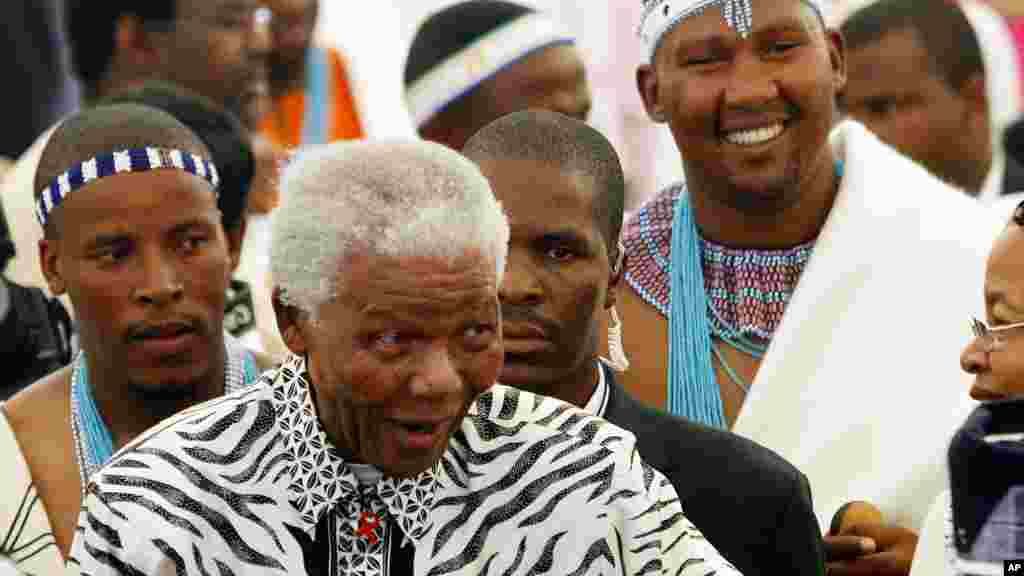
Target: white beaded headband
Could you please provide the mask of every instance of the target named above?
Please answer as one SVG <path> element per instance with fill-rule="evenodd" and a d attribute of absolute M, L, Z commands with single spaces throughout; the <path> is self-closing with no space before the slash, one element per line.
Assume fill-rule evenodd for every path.
<path fill-rule="evenodd" d="M 489 32 L 444 60 L 409 86 L 406 93 L 406 102 L 415 125 L 420 127 L 453 102 L 474 89 L 486 80 L 512 64 L 541 49 L 562 44 L 571 44 L 575 42 L 573 36 L 542 13 L 528 13 Z"/>
<path fill-rule="evenodd" d="M 752 0 L 643 0 L 643 14 L 638 32 L 640 37 L 648 46 L 648 55 L 651 62 L 661 41 L 666 34 L 682 21 L 700 15 L 709 8 L 720 8 L 727 25 L 743 37 L 748 36 L 753 28 L 753 15 Z M 819 14 L 824 15 L 823 11 L 822 0 L 802 0 L 817 10 Z"/>
<path fill-rule="evenodd" d="M 151 147 L 145 147 L 106 153 L 77 164 L 51 181 L 51 184 L 42 190 L 36 204 L 36 216 L 41 225 L 45 227 L 49 215 L 70 193 L 92 182 L 110 176 L 126 173 L 144 172 L 162 168 L 177 169 L 202 178 L 211 184 L 216 195 L 220 180 L 216 167 L 212 162 L 197 155 L 179 150 Z"/>

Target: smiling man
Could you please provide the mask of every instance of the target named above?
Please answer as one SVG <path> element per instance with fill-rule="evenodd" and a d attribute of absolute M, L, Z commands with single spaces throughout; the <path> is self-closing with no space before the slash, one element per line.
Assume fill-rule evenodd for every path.
<path fill-rule="evenodd" d="M 162 424 L 116 457 L 89 486 L 73 555 L 85 574 L 204 574 L 215 568 L 221 574 L 444 575 L 509 574 L 738 574 L 685 518 L 673 485 L 639 457 L 633 435 L 561 401 L 494 384 L 503 363 L 502 322 L 498 294 L 508 250 L 509 226 L 484 177 L 471 162 L 439 144 L 420 142 L 335 143 L 306 153 L 287 169 L 281 181 L 285 200 L 275 220 L 273 262 L 279 318 L 292 355 L 280 368 L 266 372 L 256 388 L 191 410 Z"/>
<path fill-rule="evenodd" d="M 834 129 L 837 93 L 845 84 L 844 40 L 825 26 L 816 0 L 648 0 L 640 32 L 648 42 L 650 61 L 638 69 L 638 86 L 651 119 L 668 124 L 680 151 L 687 180 L 660 192 L 625 225 L 626 288 L 620 292 L 620 311 L 630 327 L 624 336 L 632 367 L 622 376 L 626 387 L 651 404 L 710 425 L 729 428 L 781 454 L 809 477 L 820 525 L 827 529 L 834 514 L 851 500 L 866 500 L 881 509 L 885 526 L 861 525 L 852 536 L 827 538 L 833 573 L 906 573 L 913 552 L 915 531 L 944 483 L 945 440 L 968 413 L 955 360 L 964 339 L 963 309 L 981 309 L 983 258 L 1000 226 L 983 208 L 884 145 L 859 124 L 846 121 Z M 925 394 L 928 413 L 907 413 Z"/>

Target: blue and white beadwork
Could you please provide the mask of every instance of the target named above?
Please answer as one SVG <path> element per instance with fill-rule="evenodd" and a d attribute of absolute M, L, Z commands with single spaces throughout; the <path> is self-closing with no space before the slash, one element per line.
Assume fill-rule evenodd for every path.
<path fill-rule="evenodd" d="M 143 172 L 164 168 L 178 169 L 202 178 L 210 183 L 216 193 L 220 180 L 216 167 L 212 162 L 197 155 L 179 150 L 153 147 L 145 147 L 112 152 L 100 155 L 80 163 L 57 177 L 41 192 L 35 208 L 37 220 L 45 227 L 49 215 L 70 193 L 94 181 L 117 174 Z"/>

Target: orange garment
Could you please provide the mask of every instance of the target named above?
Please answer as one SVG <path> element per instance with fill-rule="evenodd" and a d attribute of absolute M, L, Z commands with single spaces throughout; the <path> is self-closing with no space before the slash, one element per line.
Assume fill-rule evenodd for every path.
<path fill-rule="evenodd" d="M 316 48 L 327 52 L 330 65 L 331 82 L 330 86 L 331 96 L 329 100 L 332 104 L 330 128 L 328 135 L 330 141 L 364 138 L 365 134 L 358 114 L 344 62 L 339 52 L 332 48 Z M 274 99 L 272 111 L 260 125 L 260 132 L 276 144 L 288 148 L 296 148 L 303 144 L 305 108 L 308 97 L 305 87 L 290 92 Z"/>

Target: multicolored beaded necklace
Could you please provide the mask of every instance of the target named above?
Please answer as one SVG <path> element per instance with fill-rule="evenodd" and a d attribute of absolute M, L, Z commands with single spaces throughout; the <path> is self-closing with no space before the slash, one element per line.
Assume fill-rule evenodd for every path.
<path fill-rule="evenodd" d="M 762 358 L 775 331 L 784 316 L 787 304 L 813 251 L 814 241 L 788 248 L 772 250 L 742 249 L 728 247 L 700 238 L 702 265 L 707 306 L 707 318 L 711 332 L 715 337 L 744 353 L 758 359 Z M 713 352 L 729 377 L 745 394 L 749 392 L 749 385 L 738 376 L 716 347 Z"/>
<path fill-rule="evenodd" d="M 814 241 L 779 250 L 736 249 L 716 244 L 701 237 L 694 221 L 685 186 L 681 184 L 663 193 L 642 209 L 627 227 L 635 228 L 625 241 L 628 253 L 642 254 L 627 267 L 626 279 L 642 298 L 660 311 L 669 319 L 668 408 L 673 413 L 712 426 L 725 428 L 724 412 L 712 358 L 716 358 L 733 383 L 746 393 L 750 387 L 730 366 L 712 339 L 716 339 L 754 358 L 762 358 L 785 313 L 788 302 L 813 251 Z M 836 174 L 842 178 L 842 162 L 836 162 Z"/>

